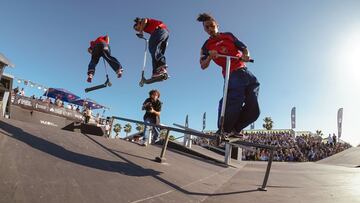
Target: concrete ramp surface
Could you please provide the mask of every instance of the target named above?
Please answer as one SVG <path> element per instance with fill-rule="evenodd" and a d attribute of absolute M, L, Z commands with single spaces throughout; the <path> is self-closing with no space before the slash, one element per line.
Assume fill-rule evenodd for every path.
<path fill-rule="evenodd" d="M 316 163 L 326 164 L 343 166 L 352 167 L 360 167 L 360 147 L 353 147 L 348 149 L 334 155 L 319 161 Z"/>
<path fill-rule="evenodd" d="M 51 127 L 46 127 L 13 120 L 0 120 L 0 203 L 23 202 L 84 202 L 88 203 L 111 202 L 252 202 L 360 202 L 360 173 L 359 169 L 311 163 L 274 163 L 268 186 L 268 192 L 257 191 L 263 178 L 266 162 L 244 162 L 237 167 L 227 167 L 216 162 L 171 150 L 167 151 L 165 164 L 160 164 L 153 161 L 155 157 L 159 155 L 161 150 L 159 146 L 142 147 L 136 144 L 121 140 L 109 139 L 61 130 Z"/>
<path fill-rule="evenodd" d="M 169 202 L 166 197 L 173 196 L 184 202 L 199 201 L 218 188 L 240 169 L 236 168 L 228 168 L 223 165 L 194 157 L 167 151 L 167 164 L 159 164 L 152 160 L 160 154 L 161 148 L 156 146 L 143 147 L 126 141 L 110 139 L 65 131 L 50 127 L 44 127 L 13 120 L 0 120 L 0 202 L 130 202 L 149 199 L 153 200 L 158 199 L 162 202 Z M 198 192 L 205 194 L 190 196 L 185 194 Z"/>

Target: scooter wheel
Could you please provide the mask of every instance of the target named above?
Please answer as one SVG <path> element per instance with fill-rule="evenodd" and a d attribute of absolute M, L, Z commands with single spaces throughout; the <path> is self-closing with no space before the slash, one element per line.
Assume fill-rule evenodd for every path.
<path fill-rule="evenodd" d="M 142 87 L 144 86 L 144 84 L 141 80 L 141 82 L 139 82 L 139 86 Z"/>
<path fill-rule="evenodd" d="M 112 83 L 110 82 L 108 82 L 107 86 L 110 87 L 112 86 Z"/>
<path fill-rule="evenodd" d="M 163 80 L 167 80 L 168 78 L 168 74 L 166 72 L 163 76 Z"/>

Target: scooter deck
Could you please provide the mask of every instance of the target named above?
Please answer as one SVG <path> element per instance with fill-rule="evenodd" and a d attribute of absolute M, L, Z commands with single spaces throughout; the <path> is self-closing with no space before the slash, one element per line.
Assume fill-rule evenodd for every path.
<path fill-rule="evenodd" d="M 105 81 L 106 82 L 100 85 L 90 87 L 85 89 L 85 93 L 86 93 L 96 90 L 104 88 L 108 86 L 108 87 L 112 86 L 112 84 L 108 78 L 107 76 L 107 80 Z"/>
<path fill-rule="evenodd" d="M 168 74 L 163 74 L 165 75 L 162 75 L 158 77 L 148 79 L 147 80 L 144 76 L 139 83 L 140 87 L 143 87 L 144 84 L 151 84 L 156 82 L 160 82 L 168 79 L 169 78 Z"/>
<path fill-rule="evenodd" d="M 217 140 L 216 139 L 218 147 L 221 143 L 226 142 L 230 142 L 228 143 L 235 142 L 243 139 L 242 138 L 242 137 L 234 135 L 224 135 L 216 134 Z"/>

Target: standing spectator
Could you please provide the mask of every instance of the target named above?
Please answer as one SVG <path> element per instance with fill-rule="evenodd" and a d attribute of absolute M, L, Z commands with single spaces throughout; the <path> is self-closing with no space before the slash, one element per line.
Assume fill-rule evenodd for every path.
<path fill-rule="evenodd" d="M 329 134 L 328 139 L 328 140 L 327 144 L 332 145 L 333 144 L 333 140 L 331 134 Z"/>
<path fill-rule="evenodd" d="M 92 114 L 91 108 L 85 108 L 85 123 L 88 124 L 91 118 Z"/>
<path fill-rule="evenodd" d="M 144 122 L 147 123 L 156 124 L 160 124 L 160 115 L 162 104 L 163 103 L 159 100 L 160 96 L 160 92 L 157 90 L 151 90 L 149 93 L 149 98 L 146 99 L 143 104 L 142 109 L 146 111 L 145 115 L 144 116 Z M 152 131 L 153 135 L 152 139 L 152 143 L 156 142 L 158 138 L 160 130 L 156 127 L 152 127 Z M 149 127 L 145 126 L 143 134 L 144 139 L 143 140 L 143 145 L 146 146 L 147 144 L 148 135 L 147 132 Z"/>
<path fill-rule="evenodd" d="M 22 88 L 19 93 L 20 96 L 25 96 L 25 93 L 24 88 Z"/>
<path fill-rule="evenodd" d="M 332 136 L 334 145 L 336 145 L 337 141 L 337 135 L 336 137 L 335 133 L 333 133 L 333 138 Z"/>
<path fill-rule="evenodd" d="M 105 137 L 109 138 L 110 137 L 110 133 L 111 127 L 108 121 L 107 120 L 105 127 Z"/>

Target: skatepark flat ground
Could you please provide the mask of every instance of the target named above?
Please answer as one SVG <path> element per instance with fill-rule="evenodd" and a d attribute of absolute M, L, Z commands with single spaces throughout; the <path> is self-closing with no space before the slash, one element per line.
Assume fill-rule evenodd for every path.
<path fill-rule="evenodd" d="M 256 190 L 262 182 L 267 162 L 242 162 L 234 167 L 228 166 L 173 150 L 166 151 L 166 164 L 160 164 L 153 161 L 155 157 L 159 155 L 161 150 L 160 146 L 154 146 L 142 147 L 136 144 L 121 140 L 116 140 L 59 130 L 55 128 L 31 124 L 13 120 L 0 119 L 0 202 L 130 202 L 280 202 L 360 202 L 360 168 L 340 166 L 333 164 L 307 163 L 273 163 L 266 193 Z M 353 152 L 360 156 L 358 149 Z"/>

